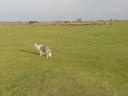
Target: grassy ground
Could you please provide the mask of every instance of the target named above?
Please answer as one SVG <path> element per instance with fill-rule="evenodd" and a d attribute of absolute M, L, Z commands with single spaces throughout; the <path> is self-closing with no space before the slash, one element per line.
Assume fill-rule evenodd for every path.
<path fill-rule="evenodd" d="M 121 24 L 105 25 L 79 26 L 44 26 L 46 27 L 23 25 L 0 25 L 0 96 L 128 96 L 128 35 L 128 23 L 119 23 Z M 44 57 L 40 57 L 38 51 L 34 47 L 34 43 L 37 41 L 43 42 L 52 48 L 52 58 L 48 59 Z"/>

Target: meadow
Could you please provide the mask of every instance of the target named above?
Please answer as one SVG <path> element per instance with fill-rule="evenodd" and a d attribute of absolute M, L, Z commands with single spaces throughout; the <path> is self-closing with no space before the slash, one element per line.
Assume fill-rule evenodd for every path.
<path fill-rule="evenodd" d="M 124 22 L 122 23 L 115 23 L 112 25 L 106 25 L 72 26 L 42 26 L 20 25 L 0 25 L 0 96 L 128 96 L 128 22 Z M 52 50 L 52 58 L 40 57 L 38 51 L 34 47 L 34 43 L 39 41 L 49 46 Z"/>

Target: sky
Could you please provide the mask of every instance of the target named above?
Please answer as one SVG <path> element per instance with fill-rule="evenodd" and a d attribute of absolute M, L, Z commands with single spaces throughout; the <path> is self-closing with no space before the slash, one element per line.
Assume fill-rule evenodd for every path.
<path fill-rule="evenodd" d="M 83 20 L 98 20 L 117 19 L 128 19 L 128 0 L 0 0 L 0 21 L 28 21 L 32 20 L 41 21 L 50 21 L 69 20 L 74 20 L 78 18 L 80 18 Z"/>

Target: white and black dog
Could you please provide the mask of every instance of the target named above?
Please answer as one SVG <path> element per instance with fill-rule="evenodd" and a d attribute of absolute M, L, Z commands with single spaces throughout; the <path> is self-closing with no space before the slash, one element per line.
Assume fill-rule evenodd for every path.
<path fill-rule="evenodd" d="M 40 53 L 40 56 L 44 55 L 45 56 L 48 58 L 51 57 L 51 49 L 47 46 L 40 43 L 35 43 L 35 45 L 34 45 Z"/>

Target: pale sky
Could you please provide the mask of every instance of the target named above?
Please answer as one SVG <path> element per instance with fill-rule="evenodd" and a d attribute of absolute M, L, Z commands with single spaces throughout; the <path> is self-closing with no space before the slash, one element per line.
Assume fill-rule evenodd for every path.
<path fill-rule="evenodd" d="M 128 0 L 0 0 L 0 21 L 27 21 L 31 20 L 44 21 L 65 20 L 73 20 L 77 18 L 81 18 L 84 20 L 110 19 L 128 19 Z"/>

